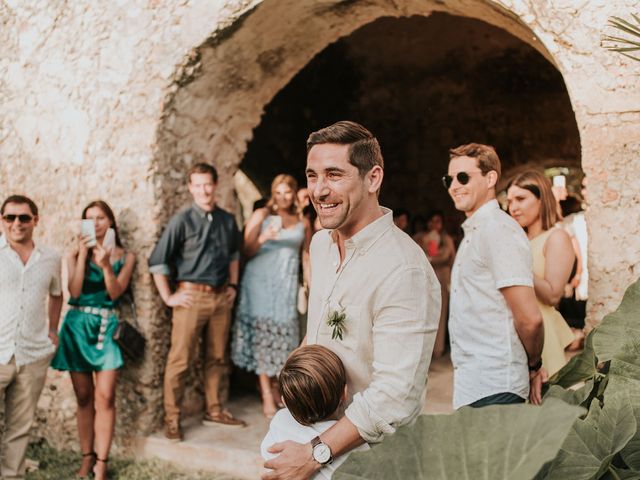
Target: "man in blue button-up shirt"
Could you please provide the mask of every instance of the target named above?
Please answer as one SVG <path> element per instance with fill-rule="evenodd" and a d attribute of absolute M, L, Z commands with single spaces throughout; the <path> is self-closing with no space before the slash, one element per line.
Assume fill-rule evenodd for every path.
<path fill-rule="evenodd" d="M 222 407 L 218 392 L 221 378 L 227 368 L 226 348 L 229 334 L 231 307 L 236 297 L 239 266 L 239 233 L 233 216 L 215 205 L 215 193 L 217 185 L 217 172 L 210 164 L 201 163 L 195 165 L 189 172 L 189 189 L 194 201 L 190 207 L 178 213 L 170 220 L 149 259 L 149 268 L 157 288 L 166 305 L 173 308 L 171 346 L 167 361 L 164 382 L 165 435 L 172 441 L 180 441 L 182 437 L 180 426 L 180 406 L 184 392 L 184 382 L 189 366 L 194 360 L 198 340 L 204 331 L 206 412 L 202 424 L 209 425 L 221 424 L 240 427 L 245 423 L 235 418 Z M 173 267 L 178 290 L 171 291 L 169 278 Z"/>

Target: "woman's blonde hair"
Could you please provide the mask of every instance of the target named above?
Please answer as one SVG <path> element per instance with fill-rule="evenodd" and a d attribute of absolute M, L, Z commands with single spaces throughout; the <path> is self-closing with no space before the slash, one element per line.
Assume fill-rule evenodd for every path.
<path fill-rule="evenodd" d="M 325 347 L 318 345 L 308 345 L 296 349 L 288 358 L 279 376 L 279 385 L 284 402 L 292 415 L 300 424 L 309 426 L 319 421 L 325 420 L 335 413 L 342 400 L 346 383 L 346 373 L 343 363 L 337 355 Z"/>
<path fill-rule="evenodd" d="M 553 194 L 551 182 L 543 173 L 535 170 L 530 170 L 519 174 L 510 182 L 508 188 L 514 185 L 529 191 L 537 198 L 541 201 L 540 208 L 540 215 L 542 227 L 544 231 L 548 230 L 554 226 L 559 219 L 557 208 L 557 203 Z"/>
<path fill-rule="evenodd" d="M 276 188 L 281 184 L 285 184 L 293 190 L 293 201 L 288 213 L 294 214 L 298 213 L 297 195 L 296 195 L 298 188 L 298 183 L 293 176 L 286 174 L 279 174 L 273 179 L 271 186 L 271 194 L 266 206 L 270 214 L 276 214 L 277 208 L 274 197 Z"/>

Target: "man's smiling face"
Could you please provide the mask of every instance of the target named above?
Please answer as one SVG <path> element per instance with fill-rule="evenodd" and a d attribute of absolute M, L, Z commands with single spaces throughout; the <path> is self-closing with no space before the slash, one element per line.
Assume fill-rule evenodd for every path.
<path fill-rule="evenodd" d="M 317 212 L 322 227 L 328 229 L 343 229 L 348 230 L 352 224 L 356 224 L 368 194 L 365 178 L 360 175 L 358 168 L 351 164 L 348 159 L 349 146 L 337 144 L 317 144 L 312 147 L 308 154 L 306 172 L 308 188 L 311 200 Z"/>
<path fill-rule="evenodd" d="M 463 212 L 469 217 L 479 208 L 490 199 L 495 183 L 488 175 L 483 175 L 479 168 L 477 159 L 465 156 L 453 157 L 449 162 L 448 175 L 454 178 L 448 190 L 448 192 L 454 202 L 456 209 Z M 459 172 L 464 172 L 468 174 L 470 180 L 465 185 L 461 184 L 456 177 Z"/>

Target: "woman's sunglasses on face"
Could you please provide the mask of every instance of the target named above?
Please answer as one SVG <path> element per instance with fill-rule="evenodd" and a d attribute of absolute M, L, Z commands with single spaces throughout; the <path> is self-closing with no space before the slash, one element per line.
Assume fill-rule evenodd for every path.
<path fill-rule="evenodd" d="M 31 222 L 32 221 L 34 217 L 30 215 L 26 214 L 22 214 L 18 215 L 14 214 L 5 214 L 2 218 L 6 223 L 10 224 L 14 223 L 16 219 L 22 224 L 26 224 Z"/>
<path fill-rule="evenodd" d="M 454 176 L 449 175 L 445 175 L 442 177 L 442 181 L 446 189 L 448 189 L 451 187 L 454 178 L 462 185 L 467 185 L 470 180 L 471 174 L 476 173 L 483 173 L 479 169 L 478 171 L 468 172 L 463 171 L 459 172 Z"/>

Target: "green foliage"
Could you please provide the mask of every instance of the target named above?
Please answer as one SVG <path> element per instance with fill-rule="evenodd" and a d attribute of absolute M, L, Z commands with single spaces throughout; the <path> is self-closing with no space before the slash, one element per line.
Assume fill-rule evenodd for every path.
<path fill-rule="evenodd" d="M 618 309 L 604 318 L 601 324 L 587 336 L 584 350 L 549 380 L 541 408 L 528 405 L 496 406 L 477 409 L 464 408 L 451 415 L 422 415 L 413 425 L 401 428 L 370 451 L 353 453 L 334 475 L 337 480 L 374 479 L 440 479 L 455 480 L 474 479 L 599 480 L 640 479 L 640 279 L 628 288 Z"/>
<path fill-rule="evenodd" d="M 450 415 L 421 415 L 413 425 L 401 428 L 380 445 L 368 451 L 353 453 L 332 477 L 337 480 L 368 479 L 400 480 L 424 478 L 430 480 L 451 479 L 496 480 L 503 479 L 532 478 L 545 463 L 554 459 L 575 420 L 584 410 L 557 400 L 550 400 L 541 407 L 526 405 L 491 406 L 479 409 L 465 407 Z"/>
<path fill-rule="evenodd" d="M 334 310 L 329 313 L 327 321 L 327 325 L 333 328 L 332 333 L 332 339 L 335 340 L 336 339 L 343 340 L 343 336 L 345 328 L 344 323 L 346 319 L 346 315 L 343 311 L 339 312 Z"/>
<path fill-rule="evenodd" d="M 640 19 L 637 15 L 631 14 L 635 24 L 619 17 L 610 17 L 608 26 L 616 29 L 624 36 L 614 35 L 603 35 L 603 43 L 606 49 L 620 53 L 633 60 L 640 61 L 640 57 L 632 55 L 630 53 L 640 51 Z"/>

